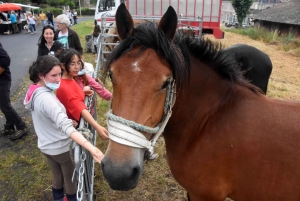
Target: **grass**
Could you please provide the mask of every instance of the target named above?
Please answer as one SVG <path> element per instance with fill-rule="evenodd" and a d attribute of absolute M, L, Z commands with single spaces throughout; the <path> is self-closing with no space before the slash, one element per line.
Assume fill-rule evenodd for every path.
<path fill-rule="evenodd" d="M 278 30 L 273 31 L 269 31 L 265 29 L 261 28 L 260 29 L 252 28 L 242 29 L 238 29 L 232 28 L 228 29 L 222 28 L 226 32 L 231 32 L 247 36 L 254 40 L 259 40 L 265 42 L 263 43 L 271 44 L 275 44 L 278 46 L 278 50 L 281 50 L 286 52 L 290 52 L 296 56 L 300 56 L 300 38 L 297 38 L 291 34 L 283 34 L 279 36 L 278 31 Z"/>

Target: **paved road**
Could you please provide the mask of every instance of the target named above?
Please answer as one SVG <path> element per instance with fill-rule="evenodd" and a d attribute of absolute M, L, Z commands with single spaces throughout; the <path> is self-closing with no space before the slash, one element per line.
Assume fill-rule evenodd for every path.
<path fill-rule="evenodd" d="M 3 47 L 8 53 L 11 58 L 11 64 L 10 68 L 12 75 L 11 96 L 16 92 L 23 80 L 28 74 L 29 67 L 36 58 L 37 56 L 37 52 L 38 48 L 37 43 L 42 31 L 42 27 L 37 25 L 37 33 L 32 35 L 26 33 L 24 29 L 23 32 L 19 34 L 5 35 L 0 35 L 0 42 L 2 43 Z M 78 19 L 79 23 L 83 21 L 89 20 L 94 18 L 92 15 L 87 17 L 83 17 Z M 81 45 L 84 47 L 84 44 Z"/>

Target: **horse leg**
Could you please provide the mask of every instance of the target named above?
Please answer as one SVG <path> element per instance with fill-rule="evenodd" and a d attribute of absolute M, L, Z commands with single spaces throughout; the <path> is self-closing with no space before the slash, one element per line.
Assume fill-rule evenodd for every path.
<path fill-rule="evenodd" d="M 191 201 L 188 191 L 187 193 L 187 200 L 190 201 Z"/>

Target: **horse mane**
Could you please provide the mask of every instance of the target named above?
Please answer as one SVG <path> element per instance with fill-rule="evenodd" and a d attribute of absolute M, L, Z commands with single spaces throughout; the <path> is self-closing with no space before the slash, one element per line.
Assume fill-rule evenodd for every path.
<path fill-rule="evenodd" d="M 209 39 L 201 38 L 192 38 L 185 34 L 181 34 L 177 33 L 174 39 L 174 43 L 179 46 L 186 60 L 189 62 L 189 54 L 200 60 L 204 63 L 209 65 L 219 75 L 223 78 L 248 88 L 256 93 L 261 93 L 260 89 L 249 83 L 249 81 L 244 78 L 244 71 L 242 71 L 236 62 L 234 58 L 229 55 L 224 53 L 223 49 L 224 49 L 223 45 L 219 42 L 214 42 Z M 189 68 L 191 63 L 188 63 Z"/>
<path fill-rule="evenodd" d="M 105 75 L 107 74 L 110 64 L 131 50 L 138 45 L 142 47 L 141 51 L 150 48 L 156 51 L 159 56 L 165 59 L 170 66 L 174 77 L 176 81 L 176 85 L 180 88 L 181 84 L 185 83 L 189 80 L 190 70 L 190 55 L 191 55 L 212 67 L 221 77 L 230 81 L 233 83 L 237 83 L 250 89 L 256 93 L 260 93 L 259 89 L 250 83 L 243 77 L 243 73 L 233 58 L 223 52 L 223 47 L 220 43 L 216 43 L 208 39 L 200 38 L 202 39 L 192 38 L 185 34 L 177 32 L 173 41 L 165 36 L 163 32 L 159 30 L 157 23 L 149 22 L 139 24 L 134 29 L 133 35 L 127 37 L 112 51 L 104 68 Z"/>

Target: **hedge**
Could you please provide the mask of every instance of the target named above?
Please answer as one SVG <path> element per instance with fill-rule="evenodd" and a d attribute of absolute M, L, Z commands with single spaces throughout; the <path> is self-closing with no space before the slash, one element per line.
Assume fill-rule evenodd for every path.
<path fill-rule="evenodd" d="M 57 16 L 63 13 L 63 12 L 62 8 L 57 8 L 47 7 L 49 8 L 34 9 L 34 13 L 40 13 L 38 12 L 42 11 L 46 14 L 47 14 L 47 10 L 51 10 L 49 11 L 55 16 Z M 88 8 L 81 8 L 81 15 L 90 16 L 94 16 L 95 14 L 95 10 L 92 10 Z M 80 15 L 80 9 L 76 9 L 78 16 Z"/>

